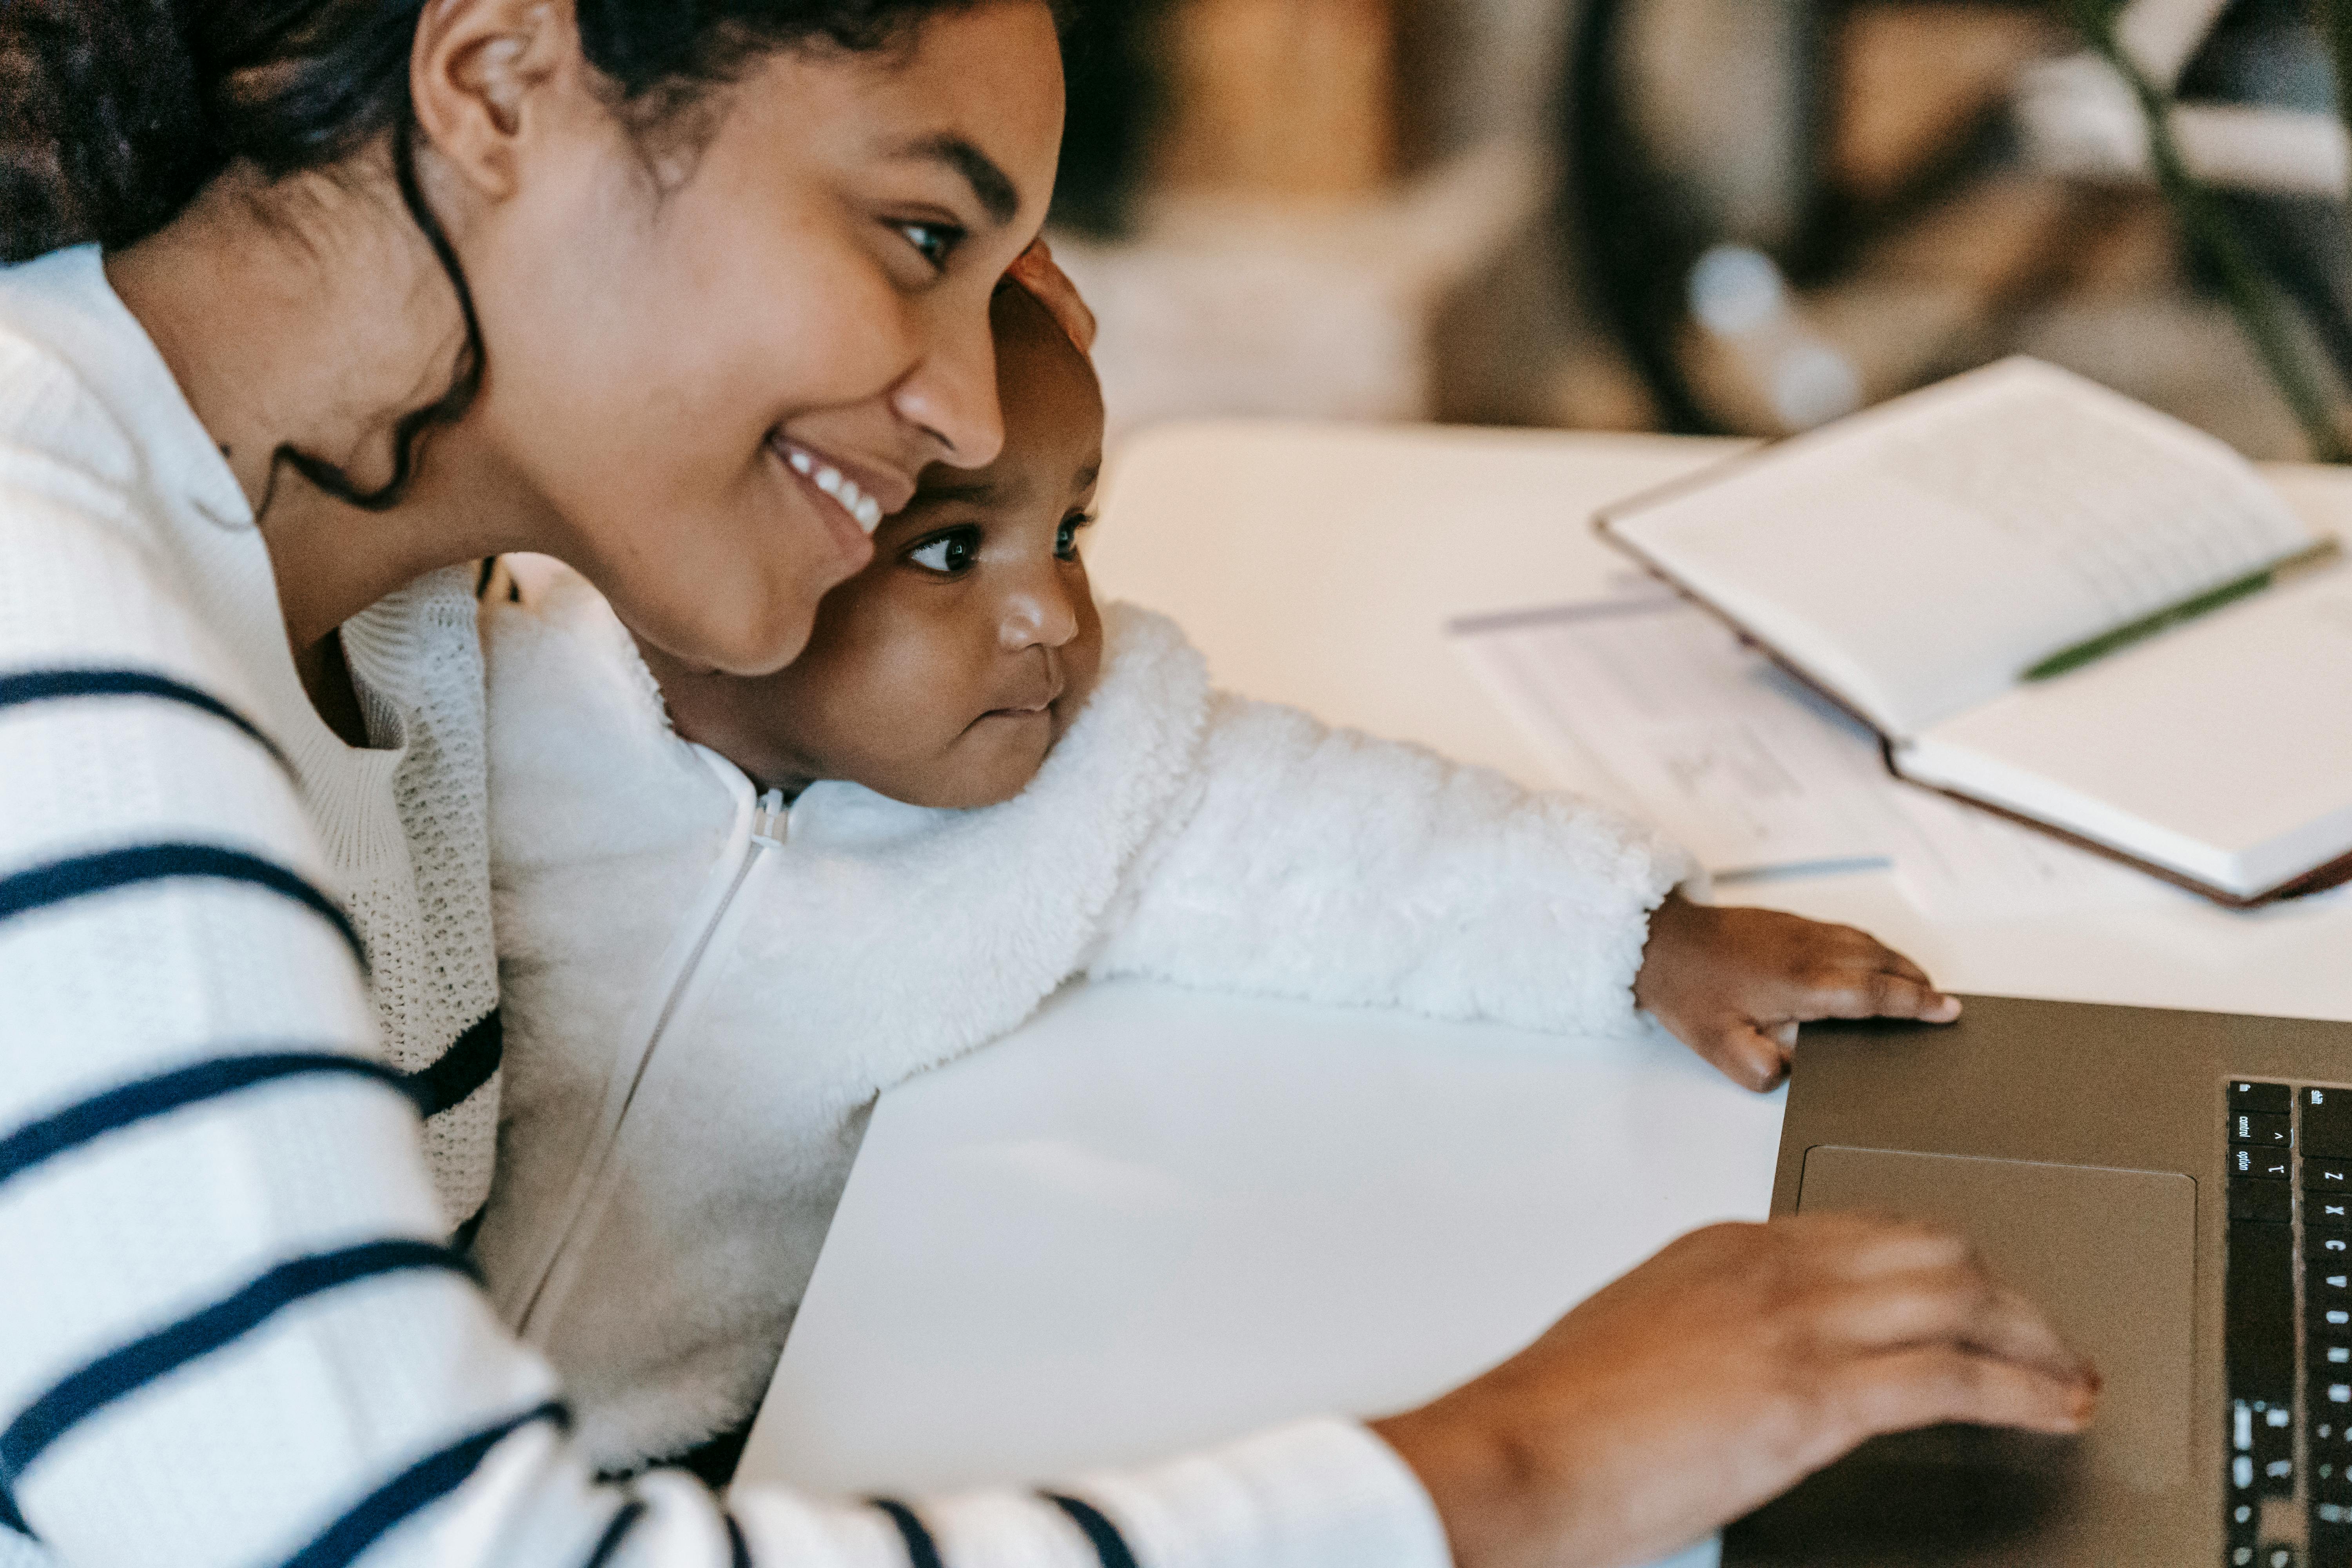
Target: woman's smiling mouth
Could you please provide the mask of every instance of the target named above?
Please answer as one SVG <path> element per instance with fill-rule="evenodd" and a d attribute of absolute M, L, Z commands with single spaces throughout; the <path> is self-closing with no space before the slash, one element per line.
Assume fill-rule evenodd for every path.
<path fill-rule="evenodd" d="M 905 504 L 906 496 L 880 494 L 887 482 L 873 475 L 852 477 L 838 461 L 778 434 L 770 438 L 778 453 L 793 471 L 849 516 L 861 532 L 870 538 L 885 516 Z"/>

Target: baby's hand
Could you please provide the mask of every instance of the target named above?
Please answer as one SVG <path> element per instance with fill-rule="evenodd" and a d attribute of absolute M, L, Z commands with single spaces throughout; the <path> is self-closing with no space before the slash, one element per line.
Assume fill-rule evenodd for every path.
<path fill-rule="evenodd" d="M 1636 1003 L 1733 1080 L 1761 1092 L 1777 1085 L 1787 1074 L 1800 1023 L 1822 1018 L 1887 1016 L 1946 1024 L 1959 1016 L 1959 1002 L 1937 991 L 1919 966 L 1861 931 L 1773 910 L 1698 905 L 1675 893 L 1654 912 L 1633 991 Z"/>

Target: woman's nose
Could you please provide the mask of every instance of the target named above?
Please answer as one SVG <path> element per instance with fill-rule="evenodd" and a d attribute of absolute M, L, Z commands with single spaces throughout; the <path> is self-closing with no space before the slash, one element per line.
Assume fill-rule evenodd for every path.
<path fill-rule="evenodd" d="M 1050 568 L 1024 574 L 1024 580 L 1005 594 L 1001 640 L 1010 652 L 1036 645 L 1058 650 L 1076 636 L 1079 624 L 1078 609 L 1064 574 Z"/>
<path fill-rule="evenodd" d="M 1003 447 L 1003 424 L 998 397 L 994 350 L 985 310 L 971 322 L 940 323 L 923 357 L 891 392 L 890 402 L 896 416 L 928 433 L 939 447 L 936 458 L 958 468 L 979 468 L 993 461 Z"/>

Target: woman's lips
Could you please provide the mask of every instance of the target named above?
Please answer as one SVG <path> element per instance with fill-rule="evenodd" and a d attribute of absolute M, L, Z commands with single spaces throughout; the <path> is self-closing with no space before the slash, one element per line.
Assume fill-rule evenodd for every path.
<path fill-rule="evenodd" d="M 904 507 L 912 495 L 912 484 L 869 468 L 860 468 L 779 434 L 772 437 L 772 444 L 793 472 L 849 517 L 862 533 L 870 537 L 884 517 Z"/>

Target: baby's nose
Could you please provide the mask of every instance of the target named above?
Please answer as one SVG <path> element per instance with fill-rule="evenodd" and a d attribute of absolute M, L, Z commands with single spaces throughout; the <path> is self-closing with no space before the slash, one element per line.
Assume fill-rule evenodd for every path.
<path fill-rule="evenodd" d="M 1073 639 L 1079 626 L 1079 614 L 1070 587 L 1054 572 L 1037 581 L 1026 582 L 1007 595 L 1003 621 L 1003 642 L 1009 649 L 1038 646 L 1058 648 Z"/>

